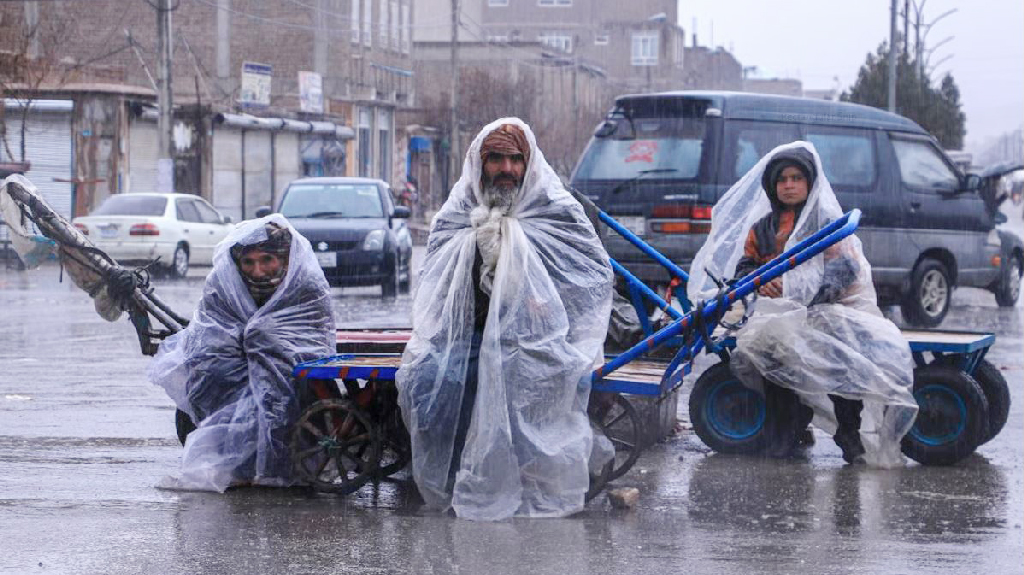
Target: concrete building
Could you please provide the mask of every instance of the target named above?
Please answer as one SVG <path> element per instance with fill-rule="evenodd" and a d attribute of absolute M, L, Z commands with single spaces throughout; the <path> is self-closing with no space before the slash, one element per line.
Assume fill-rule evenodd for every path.
<path fill-rule="evenodd" d="M 395 113 L 413 104 L 412 39 L 412 0 L 310 0 L 303 2 L 244 0 L 180 0 L 172 13 L 175 175 L 176 191 L 201 194 L 234 218 L 251 217 L 258 206 L 271 203 L 289 180 L 302 175 L 358 175 L 379 177 L 397 186 L 404 162 L 396 157 Z M 143 0 L 96 0 L 88 2 L 0 2 L 0 55 L 8 62 L 52 62 L 44 74 L 23 74 L 19 67 L 0 66 L 0 81 L 5 97 L 31 107 L 32 100 L 63 101 L 23 117 L 53 120 L 55 114 L 66 115 L 68 145 L 67 204 L 75 216 L 88 211 L 109 194 L 155 189 L 156 125 L 154 112 L 156 61 L 156 10 Z M 42 120 L 32 119 L 26 137 L 42 130 Z M 270 89 L 257 95 L 251 88 L 268 84 Z M 0 161 L 23 159 L 6 157 L 0 146 Z M 0 115 L 14 125 L 12 113 Z"/>

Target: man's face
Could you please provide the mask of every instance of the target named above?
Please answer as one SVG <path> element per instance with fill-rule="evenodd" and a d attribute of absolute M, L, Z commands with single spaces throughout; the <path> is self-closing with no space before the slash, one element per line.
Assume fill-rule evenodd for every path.
<path fill-rule="evenodd" d="M 808 182 L 803 173 L 797 168 L 791 166 L 784 168 L 776 184 L 776 193 L 779 201 L 784 205 L 790 207 L 795 207 L 806 201 L 809 192 L 808 187 Z"/>
<path fill-rule="evenodd" d="M 283 261 L 275 254 L 262 251 L 258 249 L 248 250 L 240 259 L 239 262 L 240 271 L 246 276 L 256 281 L 273 278 L 279 273 L 283 265 Z"/>
<path fill-rule="evenodd" d="M 504 193 L 512 192 L 521 185 L 525 171 L 525 162 L 522 154 L 510 154 L 492 153 L 487 154 L 483 169 L 485 187 L 492 184 Z"/>

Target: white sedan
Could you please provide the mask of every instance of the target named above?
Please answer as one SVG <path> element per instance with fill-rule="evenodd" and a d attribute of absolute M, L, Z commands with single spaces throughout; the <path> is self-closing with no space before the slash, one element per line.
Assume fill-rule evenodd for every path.
<path fill-rule="evenodd" d="M 222 215 L 201 197 L 187 194 L 131 193 L 110 196 L 88 216 L 75 218 L 72 223 L 100 249 L 122 264 L 144 264 L 158 258 L 163 267 L 176 277 L 185 277 L 190 264 L 211 265 L 214 248 L 234 227 L 230 218 Z"/>

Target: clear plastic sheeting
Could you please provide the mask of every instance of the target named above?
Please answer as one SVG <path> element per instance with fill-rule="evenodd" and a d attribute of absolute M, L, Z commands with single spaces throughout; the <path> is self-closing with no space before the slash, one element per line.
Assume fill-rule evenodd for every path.
<path fill-rule="evenodd" d="M 610 316 L 612 273 L 607 254 L 580 204 L 567 192 L 538 149 L 531 129 L 519 120 L 510 117 L 487 125 L 471 144 L 459 179 L 441 210 L 435 217 L 413 305 L 413 331 L 396 378 L 403 417 L 411 434 L 414 478 L 427 504 L 442 509 L 453 508 L 459 517 L 480 520 L 498 520 L 512 516 L 563 516 L 582 509 L 588 485 L 588 465 L 594 441 L 586 412 L 592 367 L 600 355 Z M 480 148 L 484 137 L 503 124 L 515 124 L 524 130 L 531 149 L 523 184 L 506 213 L 487 212 L 482 205 Z M 451 462 L 475 324 L 473 270 L 478 245 L 484 246 L 481 275 L 489 276 L 490 301 L 479 353 L 477 388 L 467 439 L 459 462 Z"/>
<path fill-rule="evenodd" d="M 242 223 L 218 245 L 197 311 L 187 329 L 164 340 L 147 373 L 151 381 L 165 390 L 178 407 L 199 424 L 189 436 L 184 449 L 181 476 L 163 481 L 163 487 L 196 490 L 223 491 L 233 483 L 253 482 L 260 485 L 283 486 L 293 484 L 289 442 L 289 432 L 299 413 L 298 393 L 290 373 L 297 363 L 333 354 L 335 333 L 329 287 L 308 241 L 294 230 L 283 216 L 278 214 Z M 287 273 L 277 290 L 263 306 L 257 308 L 229 251 L 233 245 L 251 245 L 268 239 L 265 225 L 269 220 L 289 229 L 292 236 Z"/>
<path fill-rule="evenodd" d="M 877 305 L 870 269 L 858 238 L 850 236 L 782 276 L 783 298 L 773 299 L 762 297 L 755 301 L 749 322 L 738 332 L 732 370 L 748 385 L 757 387 L 760 375 L 777 384 L 794 390 L 815 413 L 814 423 L 833 434 L 837 423 L 829 394 L 864 401 L 860 433 L 868 464 L 887 468 L 903 463 L 899 441 L 911 427 L 918 408 L 912 394 L 913 362 L 909 346 L 896 326 L 883 317 Z M 780 146 L 761 159 L 744 177 L 725 193 L 712 210 L 712 232 L 692 263 L 688 294 L 693 302 L 715 296 L 719 289 L 707 272 L 720 279 L 731 279 L 742 256 L 746 237 L 755 223 L 771 212 L 771 204 L 762 186 L 762 176 L 770 159 L 781 152 L 803 148 L 812 154 L 817 175 L 804 206 L 784 247 L 788 250 L 843 214 L 813 145 L 802 141 Z"/>

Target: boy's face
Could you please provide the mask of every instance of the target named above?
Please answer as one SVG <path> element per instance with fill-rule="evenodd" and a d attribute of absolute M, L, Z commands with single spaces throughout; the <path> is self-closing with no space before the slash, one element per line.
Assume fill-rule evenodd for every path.
<path fill-rule="evenodd" d="M 805 202 L 809 193 L 808 182 L 801 171 L 795 167 L 790 166 L 784 168 L 776 184 L 776 194 L 780 202 L 787 207 L 795 207 Z"/>

